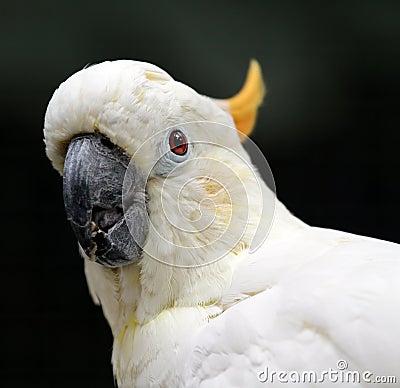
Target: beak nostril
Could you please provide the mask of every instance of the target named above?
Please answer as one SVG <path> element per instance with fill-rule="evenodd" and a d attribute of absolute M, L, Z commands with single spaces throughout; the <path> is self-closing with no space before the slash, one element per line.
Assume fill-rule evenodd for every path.
<path fill-rule="evenodd" d="M 99 229 L 107 233 L 109 230 L 123 218 L 123 211 L 121 207 L 117 207 L 110 209 L 106 209 L 98 206 L 94 206 L 92 210 L 92 221 L 97 225 Z"/>
<path fill-rule="evenodd" d="M 110 149 L 111 150 L 115 148 L 115 146 L 109 139 L 105 137 L 101 137 L 100 140 L 101 144 Z"/>

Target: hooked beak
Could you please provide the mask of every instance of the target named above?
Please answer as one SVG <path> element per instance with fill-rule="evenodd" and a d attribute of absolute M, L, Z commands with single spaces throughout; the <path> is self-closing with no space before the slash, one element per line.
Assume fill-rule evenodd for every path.
<path fill-rule="evenodd" d="M 116 267 L 139 261 L 142 253 L 142 248 L 148 234 L 148 217 L 145 196 L 145 179 L 123 151 L 104 136 L 95 134 L 76 137 L 69 144 L 64 166 L 63 183 L 64 202 L 68 220 L 72 227 L 82 249 L 89 259 L 110 267 Z M 130 180 L 128 203 L 123 200 L 123 192 L 124 178 L 128 171 Z M 127 221 L 134 229 L 128 228 Z"/>

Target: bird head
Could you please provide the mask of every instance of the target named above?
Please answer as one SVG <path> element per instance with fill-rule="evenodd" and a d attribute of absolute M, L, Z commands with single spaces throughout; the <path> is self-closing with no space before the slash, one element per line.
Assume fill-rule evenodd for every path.
<path fill-rule="evenodd" d="M 47 109 L 44 128 L 46 152 L 54 167 L 63 177 L 64 200 L 67 216 L 79 242 L 81 253 L 88 259 L 108 267 L 118 267 L 139 263 L 143 266 L 156 262 L 178 267 L 199 267 L 216 262 L 228 255 L 236 255 L 249 248 L 259 227 L 265 189 L 241 142 L 254 126 L 258 107 L 264 95 L 264 87 L 258 62 L 252 60 L 244 87 L 235 97 L 227 100 L 217 100 L 199 94 L 191 88 L 174 80 L 164 71 L 149 63 L 121 60 L 97 64 L 77 72 L 60 85 L 52 97 Z"/>

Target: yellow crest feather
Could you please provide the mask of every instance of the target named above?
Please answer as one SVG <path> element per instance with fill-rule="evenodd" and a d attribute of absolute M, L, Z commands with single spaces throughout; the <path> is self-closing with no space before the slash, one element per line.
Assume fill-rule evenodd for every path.
<path fill-rule="evenodd" d="M 261 68 L 257 60 L 251 59 L 245 82 L 241 90 L 234 96 L 228 99 L 222 100 L 214 100 L 220 107 L 231 114 L 234 120 L 237 129 L 246 136 L 250 135 L 255 125 L 257 116 L 258 109 L 262 102 L 266 93 L 266 89 L 263 79 Z"/>

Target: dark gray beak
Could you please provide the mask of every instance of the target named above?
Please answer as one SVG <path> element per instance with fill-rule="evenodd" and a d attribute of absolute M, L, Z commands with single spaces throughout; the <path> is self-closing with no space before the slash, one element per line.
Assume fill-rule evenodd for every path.
<path fill-rule="evenodd" d="M 65 161 L 63 179 L 63 190 L 65 207 L 67 216 L 82 249 L 89 258 L 101 264 L 111 267 L 116 267 L 138 261 L 142 253 L 142 248 L 146 239 L 148 230 L 148 218 L 146 206 L 145 179 L 138 171 L 125 153 L 104 136 L 92 134 L 78 137 L 72 140 L 69 144 Z M 129 182 L 128 193 L 124 193 L 124 207 L 122 202 L 124 178 L 129 173 Z M 134 227 L 128 228 L 127 222 Z"/>

